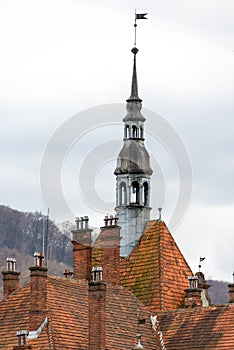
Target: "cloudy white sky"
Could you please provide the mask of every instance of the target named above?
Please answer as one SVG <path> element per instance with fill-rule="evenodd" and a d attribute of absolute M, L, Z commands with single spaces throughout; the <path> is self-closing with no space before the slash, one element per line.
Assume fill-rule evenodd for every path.
<path fill-rule="evenodd" d="M 147 109 L 162 117 L 166 126 L 170 125 L 181 140 L 190 158 L 193 174 L 193 189 L 189 207 L 183 221 L 173 231 L 173 235 L 192 268 L 196 271 L 200 255 L 206 257 L 202 267 L 208 278 L 231 280 L 234 265 L 233 257 L 234 235 L 234 137 L 234 97 L 234 3 L 230 0 L 176 0 L 132 1 L 24 0 L 0 0 L 0 111 L 1 115 L 0 144 L 1 169 L 0 178 L 0 203 L 20 210 L 29 211 L 39 210 L 44 211 L 50 205 L 51 217 L 59 223 L 67 218 L 72 220 L 77 215 L 89 215 L 91 225 L 101 226 L 104 213 L 113 211 L 115 196 L 114 160 L 121 146 L 122 130 L 121 122 L 125 112 L 121 106 L 129 96 L 132 65 L 133 27 L 135 5 L 138 13 L 149 12 L 148 21 L 138 21 L 138 32 L 137 45 L 139 49 L 137 60 L 139 91 L 147 115 Z M 177 199 L 180 183 L 184 184 L 186 180 L 178 176 L 178 160 L 173 157 L 175 150 L 169 141 L 160 142 L 160 127 L 149 117 L 146 144 L 151 156 L 154 173 L 152 180 L 152 218 L 157 218 L 157 207 L 163 205 L 163 217 L 170 229 L 170 221 Z M 41 164 L 48 143 L 56 138 L 58 155 L 61 147 L 66 146 L 66 156 L 61 164 L 61 187 L 66 203 L 72 214 L 58 212 L 59 201 L 46 202 L 42 199 L 40 178 Z M 100 209 L 87 202 L 77 180 L 84 181 L 84 170 L 89 169 L 85 186 L 95 190 L 101 201 L 110 202 Z M 71 122 L 74 115 L 81 125 L 76 142 Z M 47 187 L 57 190 L 53 180 L 48 177 Z M 103 121 L 109 112 L 110 116 L 109 124 Z M 91 164 L 95 158 L 95 167 L 91 169 Z M 60 136 L 67 138 L 59 143 Z M 186 162 L 184 172 L 190 166 Z"/>

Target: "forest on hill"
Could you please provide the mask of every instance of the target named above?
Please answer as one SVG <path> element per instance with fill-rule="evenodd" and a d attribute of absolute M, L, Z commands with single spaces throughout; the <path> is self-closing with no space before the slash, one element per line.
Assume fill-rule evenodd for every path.
<path fill-rule="evenodd" d="M 43 242 L 47 241 L 47 254 L 48 260 L 54 260 L 71 265 L 72 263 L 72 249 L 71 240 L 67 233 L 61 231 L 54 222 L 47 218 L 39 212 L 21 212 L 6 206 L 0 205 L 0 243 L 1 249 L 7 248 L 17 250 L 26 255 L 33 256 L 34 252 L 43 252 Z"/>
<path fill-rule="evenodd" d="M 33 265 L 33 258 L 34 252 L 43 252 L 43 242 L 47 241 L 47 245 L 48 269 L 50 274 L 62 276 L 65 269 L 71 270 L 72 263 L 73 265 L 71 236 L 72 224 L 67 222 L 62 224 L 58 227 L 54 222 L 39 212 L 22 212 L 0 204 L 0 267 L 1 271 L 6 269 L 6 257 L 12 257 L 16 259 L 16 269 L 21 273 L 20 280 L 20 285 L 25 284 L 29 278 L 29 267 Z M 2 297 L 2 278 L 0 278 L 0 300 Z"/>
<path fill-rule="evenodd" d="M 69 222 L 65 222 L 57 226 L 52 220 L 48 219 L 39 212 L 22 212 L 0 204 L 0 267 L 1 271 L 6 269 L 6 257 L 14 257 L 16 260 L 17 271 L 21 273 L 20 283 L 22 285 L 27 282 L 29 275 L 28 267 L 33 265 L 33 258 L 34 252 L 43 252 L 43 243 L 47 242 L 47 257 L 49 273 L 58 276 L 62 276 L 65 269 L 72 270 L 73 260 L 72 254 L 71 231 L 75 227 Z M 228 282 L 209 280 L 208 282 L 211 286 L 208 291 L 211 299 L 212 304 L 223 304 L 228 303 Z M 0 277 L 0 300 L 2 297 L 2 280 Z"/>

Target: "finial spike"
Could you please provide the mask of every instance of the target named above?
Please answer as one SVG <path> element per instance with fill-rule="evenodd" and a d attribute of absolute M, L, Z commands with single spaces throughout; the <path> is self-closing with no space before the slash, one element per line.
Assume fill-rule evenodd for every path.
<path fill-rule="evenodd" d="M 127 102 L 134 102 L 132 101 L 142 102 L 138 95 L 138 84 L 137 79 L 136 62 L 136 54 L 137 54 L 139 50 L 135 47 L 131 50 L 134 55 L 133 70 L 132 78 L 131 95 Z"/>

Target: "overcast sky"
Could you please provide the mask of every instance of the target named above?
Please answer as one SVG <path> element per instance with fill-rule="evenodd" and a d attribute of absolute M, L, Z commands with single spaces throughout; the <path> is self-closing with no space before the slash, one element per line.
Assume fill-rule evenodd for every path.
<path fill-rule="evenodd" d="M 50 205 L 51 218 L 59 222 L 82 215 L 89 215 L 91 225 L 101 226 L 104 213 L 113 212 L 115 197 L 115 178 L 113 174 L 116 156 L 122 145 L 122 119 L 125 113 L 125 100 L 129 97 L 132 69 L 132 49 L 134 38 L 134 8 L 139 13 L 148 12 L 148 21 L 138 21 L 137 46 L 139 50 L 137 61 L 139 95 L 143 99 L 144 113 L 146 120 L 146 144 L 154 171 L 151 188 L 152 206 L 152 218 L 157 218 L 157 206 L 163 206 L 163 218 L 168 225 L 192 269 L 196 272 L 200 256 L 206 256 L 202 269 L 207 278 L 231 280 L 234 267 L 233 255 L 234 237 L 234 137 L 234 97 L 234 4 L 232 0 L 172 0 L 132 1 L 21 0 L 0 0 L 0 109 L 1 117 L 0 140 L 1 171 L 0 176 L 0 203 L 23 211 L 45 210 Z M 60 203 L 42 198 L 43 188 L 56 191 L 55 181 L 49 177 L 47 183 L 40 183 L 41 163 L 52 141 L 59 155 L 60 147 L 65 154 L 60 167 L 62 193 L 71 213 L 57 211 Z M 187 184 L 186 173 L 190 166 L 189 158 L 191 163 L 193 190 L 186 216 L 175 225 L 169 226 L 180 188 Z M 164 140 L 161 133 L 171 127 L 173 131 L 173 137 L 183 145 L 189 157 L 179 173 L 177 146 L 173 147 L 172 139 Z M 100 200 L 99 208 L 88 201 L 93 191 Z M 77 135 L 73 128 L 73 121 L 81 124 Z M 55 169 L 53 162 L 49 165 L 47 160 L 47 167 Z M 152 117 L 151 112 L 160 117 Z M 164 126 L 158 124 L 161 119 Z M 110 114 L 110 121 L 105 121 Z"/>

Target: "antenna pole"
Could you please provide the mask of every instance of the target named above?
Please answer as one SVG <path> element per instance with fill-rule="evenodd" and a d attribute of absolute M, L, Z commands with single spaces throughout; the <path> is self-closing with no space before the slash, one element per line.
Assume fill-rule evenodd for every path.
<path fill-rule="evenodd" d="M 43 220 L 42 235 L 42 249 L 43 255 L 45 258 L 45 218 L 43 214 Z"/>
<path fill-rule="evenodd" d="M 48 239 L 49 223 L 49 207 L 47 210 L 46 222 L 45 233 L 45 244 L 44 244 L 45 246 L 44 251 L 45 265 L 47 268 L 47 255 Z"/>

